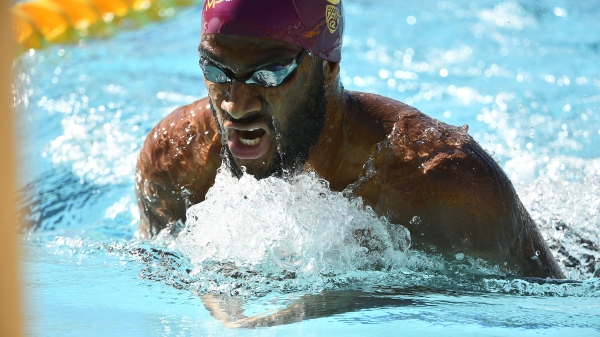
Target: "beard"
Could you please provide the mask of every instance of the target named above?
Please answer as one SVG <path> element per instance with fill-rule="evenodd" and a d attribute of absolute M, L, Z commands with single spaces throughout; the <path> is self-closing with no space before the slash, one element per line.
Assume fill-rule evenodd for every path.
<path fill-rule="evenodd" d="M 292 176 L 303 171 L 304 164 L 308 158 L 310 147 L 316 143 L 323 129 L 325 122 L 327 104 L 323 72 L 321 66 L 314 66 L 312 70 L 315 74 L 313 81 L 309 86 L 308 94 L 302 103 L 289 109 L 282 114 L 285 118 L 281 120 L 274 117 L 273 113 L 269 112 L 270 121 L 263 120 L 270 128 L 276 142 L 277 150 L 269 165 L 261 169 L 252 168 L 242 169 L 236 161 L 227 144 L 227 134 L 220 123 L 211 100 L 210 101 L 210 108 L 219 126 L 222 141 L 221 158 L 232 174 L 239 178 L 246 172 L 252 175 L 257 179 L 261 179 L 271 176 L 281 177 Z M 245 119 L 235 120 L 238 122 L 247 123 L 251 120 L 256 121 L 251 115 L 247 122 Z M 231 116 L 226 114 L 227 119 L 233 120 Z"/>

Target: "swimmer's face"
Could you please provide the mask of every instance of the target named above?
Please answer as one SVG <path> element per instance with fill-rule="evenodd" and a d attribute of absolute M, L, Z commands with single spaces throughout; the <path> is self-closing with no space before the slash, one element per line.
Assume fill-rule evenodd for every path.
<path fill-rule="evenodd" d="M 307 54 L 298 65 L 279 86 L 269 87 L 237 81 L 225 83 L 218 83 L 205 79 L 214 115 L 219 125 L 224 149 L 223 154 L 234 172 L 239 175 L 241 166 L 246 167 L 246 171 L 258 178 L 263 178 L 274 174 L 278 175 L 286 171 L 293 172 L 301 169 L 308 156 L 308 150 L 317 140 L 323 128 L 326 106 L 322 60 Z M 302 54 L 302 49 L 294 45 L 278 41 L 228 35 L 204 35 L 199 47 L 200 57 L 203 64 L 222 69 L 230 76 L 239 79 L 246 79 L 259 69 L 277 70 L 294 63 L 298 56 Z"/>

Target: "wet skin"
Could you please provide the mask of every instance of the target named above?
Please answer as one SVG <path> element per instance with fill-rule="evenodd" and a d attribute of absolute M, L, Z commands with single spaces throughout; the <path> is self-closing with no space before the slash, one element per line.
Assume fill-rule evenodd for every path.
<path fill-rule="evenodd" d="M 151 237 L 179 220 L 184 221 L 186 208 L 204 200 L 206 192 L 212 185 L 223 158 L 231 158 L 236 166 L 246 166 L 249 173 L 262 177 L 271 173 L 277 160 L 276 131 L 285 135 L 292 127 L 299 127 L 291 115 L 310 98 L 311 83 L 318 83 L 315 69 L 322 69 L 327 104 L 322 130 L 310 145 L 303 169 L 313 171 L 329 182 L 332 190 L 341 191 L 349 187 L 379 214 L 387 216 L 391 223 L 403 225 L 410 230 L 414 249 L 434 251 L 450 258 L 459 253 L 482 258 L 514 274 L 526 276 L 565 278 L 531 217 L 521 203 L 511 183 L 499 166 L 468 134 L 466 128 L 454 127 L 435 120 L 400 102 L 373 94 L 346 91 L 339 82 L 339 64 L 308 56 L 280 87 L 268 88 L 238 82 L 219 84 L 205 81 L 210 96 L 177 109 L 155 126 L 144 143 L 139 159 L 136 176 L 136 190 L 141 211 L 140 232 L 143 237 Z M 300 53 L 300 48 L 283 42 L 253 38 L 219 35 L 204 35 L 199 48 L 201 55 L 230 70 L 240 79 L 265 64 L 288 63 Z M 308 139 L 282 139 L 283 143 L 306 142 Z M 419 224 L 410 221 L 416 216 L 420 218 Z"/>

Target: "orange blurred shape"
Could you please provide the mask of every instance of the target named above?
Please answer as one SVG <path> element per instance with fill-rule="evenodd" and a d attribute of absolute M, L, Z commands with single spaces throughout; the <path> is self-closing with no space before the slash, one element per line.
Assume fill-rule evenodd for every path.
<path fill-rule="evenodd" d="M 120 0 L 89 0 L 93 5 L 98 11 L 98 12 L 106 22 L 113 20 L 112 19 L 111 15 L 107 16 L 106 14 L 113 14 L 114 16 L 121 17 L 125 16 L 129 11 L 130 6 L 127 2 Z"/>
<path fill-rule="evenodd" d="M 41 39 L 39 34 L 35 28 L 30 24 L 28 17 L 23 17 L 24 13 L 12 10 L 13 28 L 18 43 L 23 49 L 27 49 L 34 48 L 36 49 L 41 47 Z"/>
<path fill-rule="evenodd" d="M 100 17 L 99 13 L 98 13 L 90 2 L 86 0 L 40 0 L 40 2 L 50 2 L 60 7 L 61 9 L 69 20 L 72 26 L 76 29 L 85 29 L 89 26 L 97 21 Z"/>
<path fill-rule="evenodd" d="M 58 41 L 62 36 L 70 27 L 70 25 L 63 15 L 60 8 L 56 5 L 49 2 L 39 3 L 41 2 L 24 2 L 14 5 L 11 9 L 16 16 L 26 21 L 39 31 L 47 41 Z"/>

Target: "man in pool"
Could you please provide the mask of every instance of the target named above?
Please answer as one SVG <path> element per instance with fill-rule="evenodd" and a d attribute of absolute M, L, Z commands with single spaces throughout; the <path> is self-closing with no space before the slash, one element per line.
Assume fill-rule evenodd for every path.
<path fill-rule="evenodd" d="M 353 195 L 359 196 L 380 215 L 386 216 L 392 224 L 401 224 L 409 229 L 414 248 L 440 253 L 450 258 L 460 253 L 484 259 L 512 273 L 524 276 L 565 278 L 531 217 L 521 203 L 511 183 L 499 166 L 467 133 L 467 127 L 455 127 L 439 122 L 400 102 L 373 94 L 345 90 L 339 80 L 343 26 L 342 0 L 208 0 L 204 3 L 199 51 L 208 97 L 177 109 L 161 121 L 149 134 L 140 153 L 136 176 L 136 189 L 141 213 L 140 235 L 150 237 L 185 220 L 187 208 L 204 200 L 207 191 L 213 184 L 218 168 L 224 163 L 239 177 L 243 170 L 259 179 L 274 175 L 284 176 L 310 170 L 329 182 L 331 190 L 342 191 L 351 185 Z"/>

